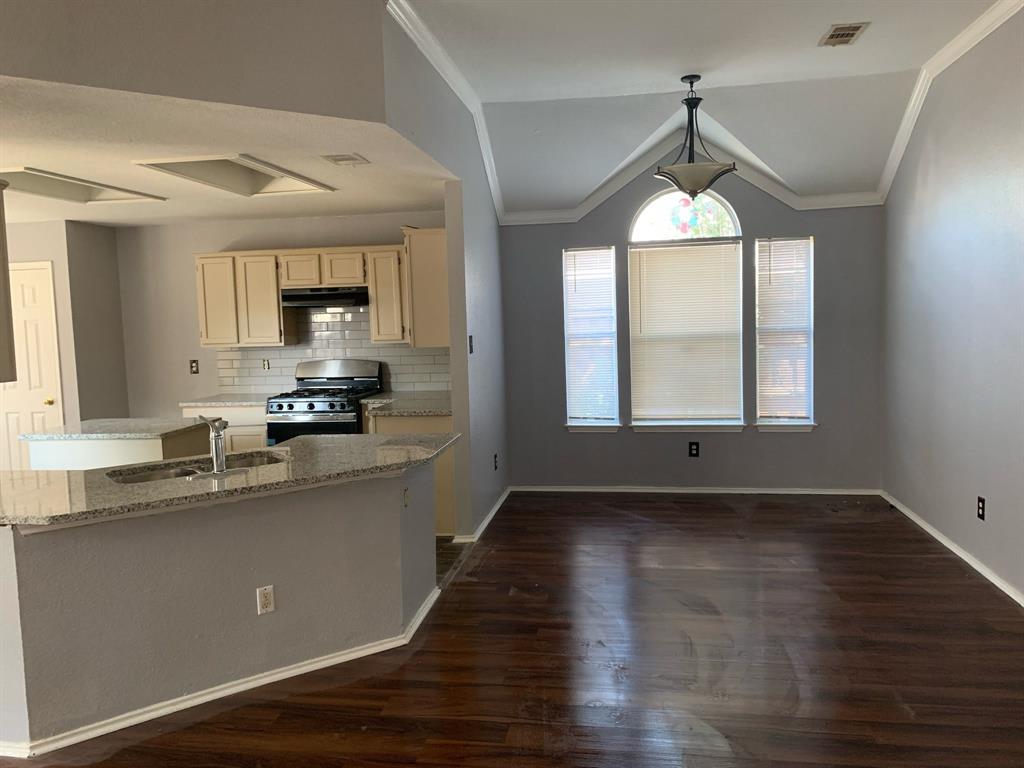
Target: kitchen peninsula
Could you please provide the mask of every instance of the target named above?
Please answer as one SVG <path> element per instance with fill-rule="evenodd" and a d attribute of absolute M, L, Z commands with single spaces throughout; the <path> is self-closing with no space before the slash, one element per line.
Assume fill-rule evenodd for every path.
<path fill-rule="evenodd" d="M 436 596 L 434 565 L 434 463 L 458 438 L 457 434 L 302 436 L 277 447 L 228 456 L 246 471 L 213 479 L 189 479 L 189 474 L 208 469 L 206 457 L 94 470 L 0 472 L 0 680 L 20 682 L 7 688 L 0 723 L 0 740 L 29 755 L 255 686 L 407 643 Z M 256 591 L 271 586 L 272 601 L 258 601 Z"/>

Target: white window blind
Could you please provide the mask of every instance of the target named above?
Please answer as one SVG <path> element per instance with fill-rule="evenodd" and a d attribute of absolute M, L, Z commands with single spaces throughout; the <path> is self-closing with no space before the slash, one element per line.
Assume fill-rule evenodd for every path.
<path fill-rule="evenodd" d="M 742 329 L 741 242 L 737 241 L 691 243 L 674 246 L 630 249 L 630 326 L 632 417 L 634 424 L 663 421 L 674 422 L 742 423 Z"/>
<path fill-rule="evenodd" d="M 756 246 L 757 292 L 757 417 L 759 422 L 809 422 L 813 420 L 813 237 L 793 239 L 758 239 Z"/>
<path fill-rule="evenodd" d="M 615 250 L 611 247 L 565 250 L 563 254 L 563 273 L 567 423 L 574 424 L 614 425 L 619 423 L 616 328 Z"/>

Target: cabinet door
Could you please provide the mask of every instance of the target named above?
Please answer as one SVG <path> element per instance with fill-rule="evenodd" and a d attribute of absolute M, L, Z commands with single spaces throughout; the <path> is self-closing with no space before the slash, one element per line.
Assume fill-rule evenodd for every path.
<path fill-rule="evenodd" d="M 234 264 L 234 259 L 230 256 L 205 256 L 196 258 L 197 297 L 201 346 L 215 346 L 234 345 L 238 343 L 238 321 Z"/>
<path fill-rule="evenodd" d="M 323 285 L 332 286 L 362 285 L 366 283 L 364 254 L 360 252 L 326 252 L 320 255 Z"/>
<path fill-rule="evenodd" d="M 227 451 L 232 452 L 258 449 L 266 447 L 266 428 L 257 426 L 243 426 L 233 427 L 229 426 L 226 433 Z"/>
<path fill-rule="evenodd" d="M 281 288 L 313 287 L 321 285 L 320 254 L 282 254 L 277 257 L 279 266 Z"/>
<path fill-rule="evenodd" d="M 238 309 L 238 345 L 257 346 L 279 346 L 283 344 L 282 314 L 280 291 L 278 286 L 276 255 L 241 255 L 235 257 L 235 269 Z"/>
<path fill-rule="evenodd" d="M 403 276 L 408 275 L 408 308 L 406 323 L 411 329 L 409 335 L 413 347 L 450 347 L 447 255 L 445 229 L 416 230 L 406 229 L 407 264 Z"/>
<path fill-rule="evenodd" d="M 402 294 L 400 274 L 400 249 L 367 252 L 367 257 L 369 294 L 370 336 L 372 342 L 401 342 L 405 338 L 402 309 Z"/>

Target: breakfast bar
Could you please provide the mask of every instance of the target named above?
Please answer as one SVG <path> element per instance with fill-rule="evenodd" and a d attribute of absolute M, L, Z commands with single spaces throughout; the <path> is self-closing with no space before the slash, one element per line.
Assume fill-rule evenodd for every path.
<path fill-rule="evenodd" d="M 455 434 L 426 435 L 330 435 L 297 437 L 282 446 L 227 455 L 232 474 L 207 479 L 208 456 L 94 470 L 0 472 L 0 603 L 14 608 L 4 615 L 19 617 L 0 629 L 0 680 L 24 680 L 24 685 L 5 690 L 0 739 L 33 753 L 111 730 L 272 681 L 407 643 L 437 595 L 434 567 L 434 462 L 459 438 Z"/>

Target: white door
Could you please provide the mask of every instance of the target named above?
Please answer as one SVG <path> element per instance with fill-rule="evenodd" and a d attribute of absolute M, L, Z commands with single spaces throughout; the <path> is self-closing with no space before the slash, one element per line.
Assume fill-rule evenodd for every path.
<path fill-rule="evenodd" d="M 61 425 L 63 421 L 59 359 L 52 270 L 50 262 L 10 263 L 10 284 L 18 377 L 16 381 L 0 384 L 0 469 L 29 469 L 27 446 L 17 438 L 19 434 Z"/>

